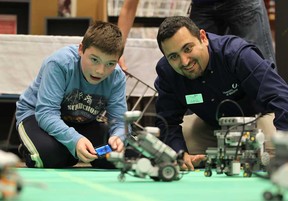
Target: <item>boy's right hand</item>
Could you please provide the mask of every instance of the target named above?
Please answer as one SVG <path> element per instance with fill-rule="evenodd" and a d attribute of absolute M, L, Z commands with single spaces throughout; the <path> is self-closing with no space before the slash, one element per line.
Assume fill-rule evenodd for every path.
<path fill-rule="evenodd" d="M 97 159 L 96 151 L 95 150 L 92 144 L 86 137 L 81 137 L 83 138 L 80 138 L 76 145 L 76 152 L 77 156 L 82 162 L 87 163 L 88 163 L 96 159 Z"/>

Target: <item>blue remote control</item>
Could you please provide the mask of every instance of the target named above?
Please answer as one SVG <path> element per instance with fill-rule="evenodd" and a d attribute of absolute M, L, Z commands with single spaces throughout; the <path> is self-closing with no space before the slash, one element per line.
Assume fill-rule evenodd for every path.
<path fill-rule="evenodd" d="M 96 153 L 98 156 L 99 157 L 104 157 L 107 153 L 112 152 L 112 150 L 110 146 L 109 145 L 105 145 L 97 148 L 95 148 Z"/>

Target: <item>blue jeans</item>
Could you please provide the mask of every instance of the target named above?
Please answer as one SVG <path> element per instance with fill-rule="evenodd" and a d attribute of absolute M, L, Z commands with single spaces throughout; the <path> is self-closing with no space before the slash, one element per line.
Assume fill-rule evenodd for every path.
<path fill-rule="evenodd" d="M 271 31 L 267 13 L 264 2 L 263 0 L 214 0 L 209 2 L 203 3 L 196 3 L 202 1 L 199 1 L 192 3 L 190 14 L 190 17 L 200 29 L 204 29 L 205 31 L 215 33 L 220 35 L 229 34 L 236 35 L 257 46 L 260 50 L 265 58 L 270 60 L 276 63 L 275 56 L 274 47 L 273 47 Z"/>

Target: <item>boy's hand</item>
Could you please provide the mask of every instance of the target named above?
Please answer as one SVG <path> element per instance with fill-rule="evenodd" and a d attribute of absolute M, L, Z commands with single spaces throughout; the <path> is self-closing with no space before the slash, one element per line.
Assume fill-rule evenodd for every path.
<path fill-rule="evenodd" d="M 76 152 L 77 156 L 82 162 L 87 163 L 88 163 L 96 159 L 97 157 L 96 152 L 92 144 L 87 138 L 83 137 L 81 138 L 80 138 L 76 145 Z"/>
<path fill-rule="evenodd" d="M 108 141 L 108 143 L 114 151 L 120 152 L 123 151 L 124 147 L 124 144 L 121 139 L 117 136 L 111 136 Z"/>

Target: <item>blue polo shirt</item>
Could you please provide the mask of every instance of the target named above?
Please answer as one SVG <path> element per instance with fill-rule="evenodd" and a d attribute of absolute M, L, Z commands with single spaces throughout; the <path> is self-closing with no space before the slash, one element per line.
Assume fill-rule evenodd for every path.
<path fill-rule="evenodd" d="M 238 37 L 229 35 L 223 36 L 207 33 L 209 41 L 209 48 L 210 59 L 204 75 L 194 80 L 191 80 L 175 72 L 164 56 L 157 64 L 156 69 L 158 76 L 155 81 L 155 87 L 159 93 L 156 105 L 157 114 L 165 118 L 169 126 L 169 133 L 166 137 L 166 123 L 160 120 L 156 120 L 156 124 L 161 130 L 161 138 L 166 140 L 167 144 L 177 151 L 181 149 L 187 150 L 180 125 L 184 115 L 188 108 L 207 123 L 216 128 L 218 127 L 217 118 L 223 116 L 254 116 L 259 113 L 264 114 L 270 112 L 275 112 L 274 126 L 279 130 L 288 130 L 288 87 L 284 80 L 280 77 L 274 69 L 276 64 L 264 59 L 261 53 L 254 45 L 250 44 Z M 237 102 L 240 108 L 232 102 L 226 102 L 219 106 L 221 102 L 228 99 Z"/>

